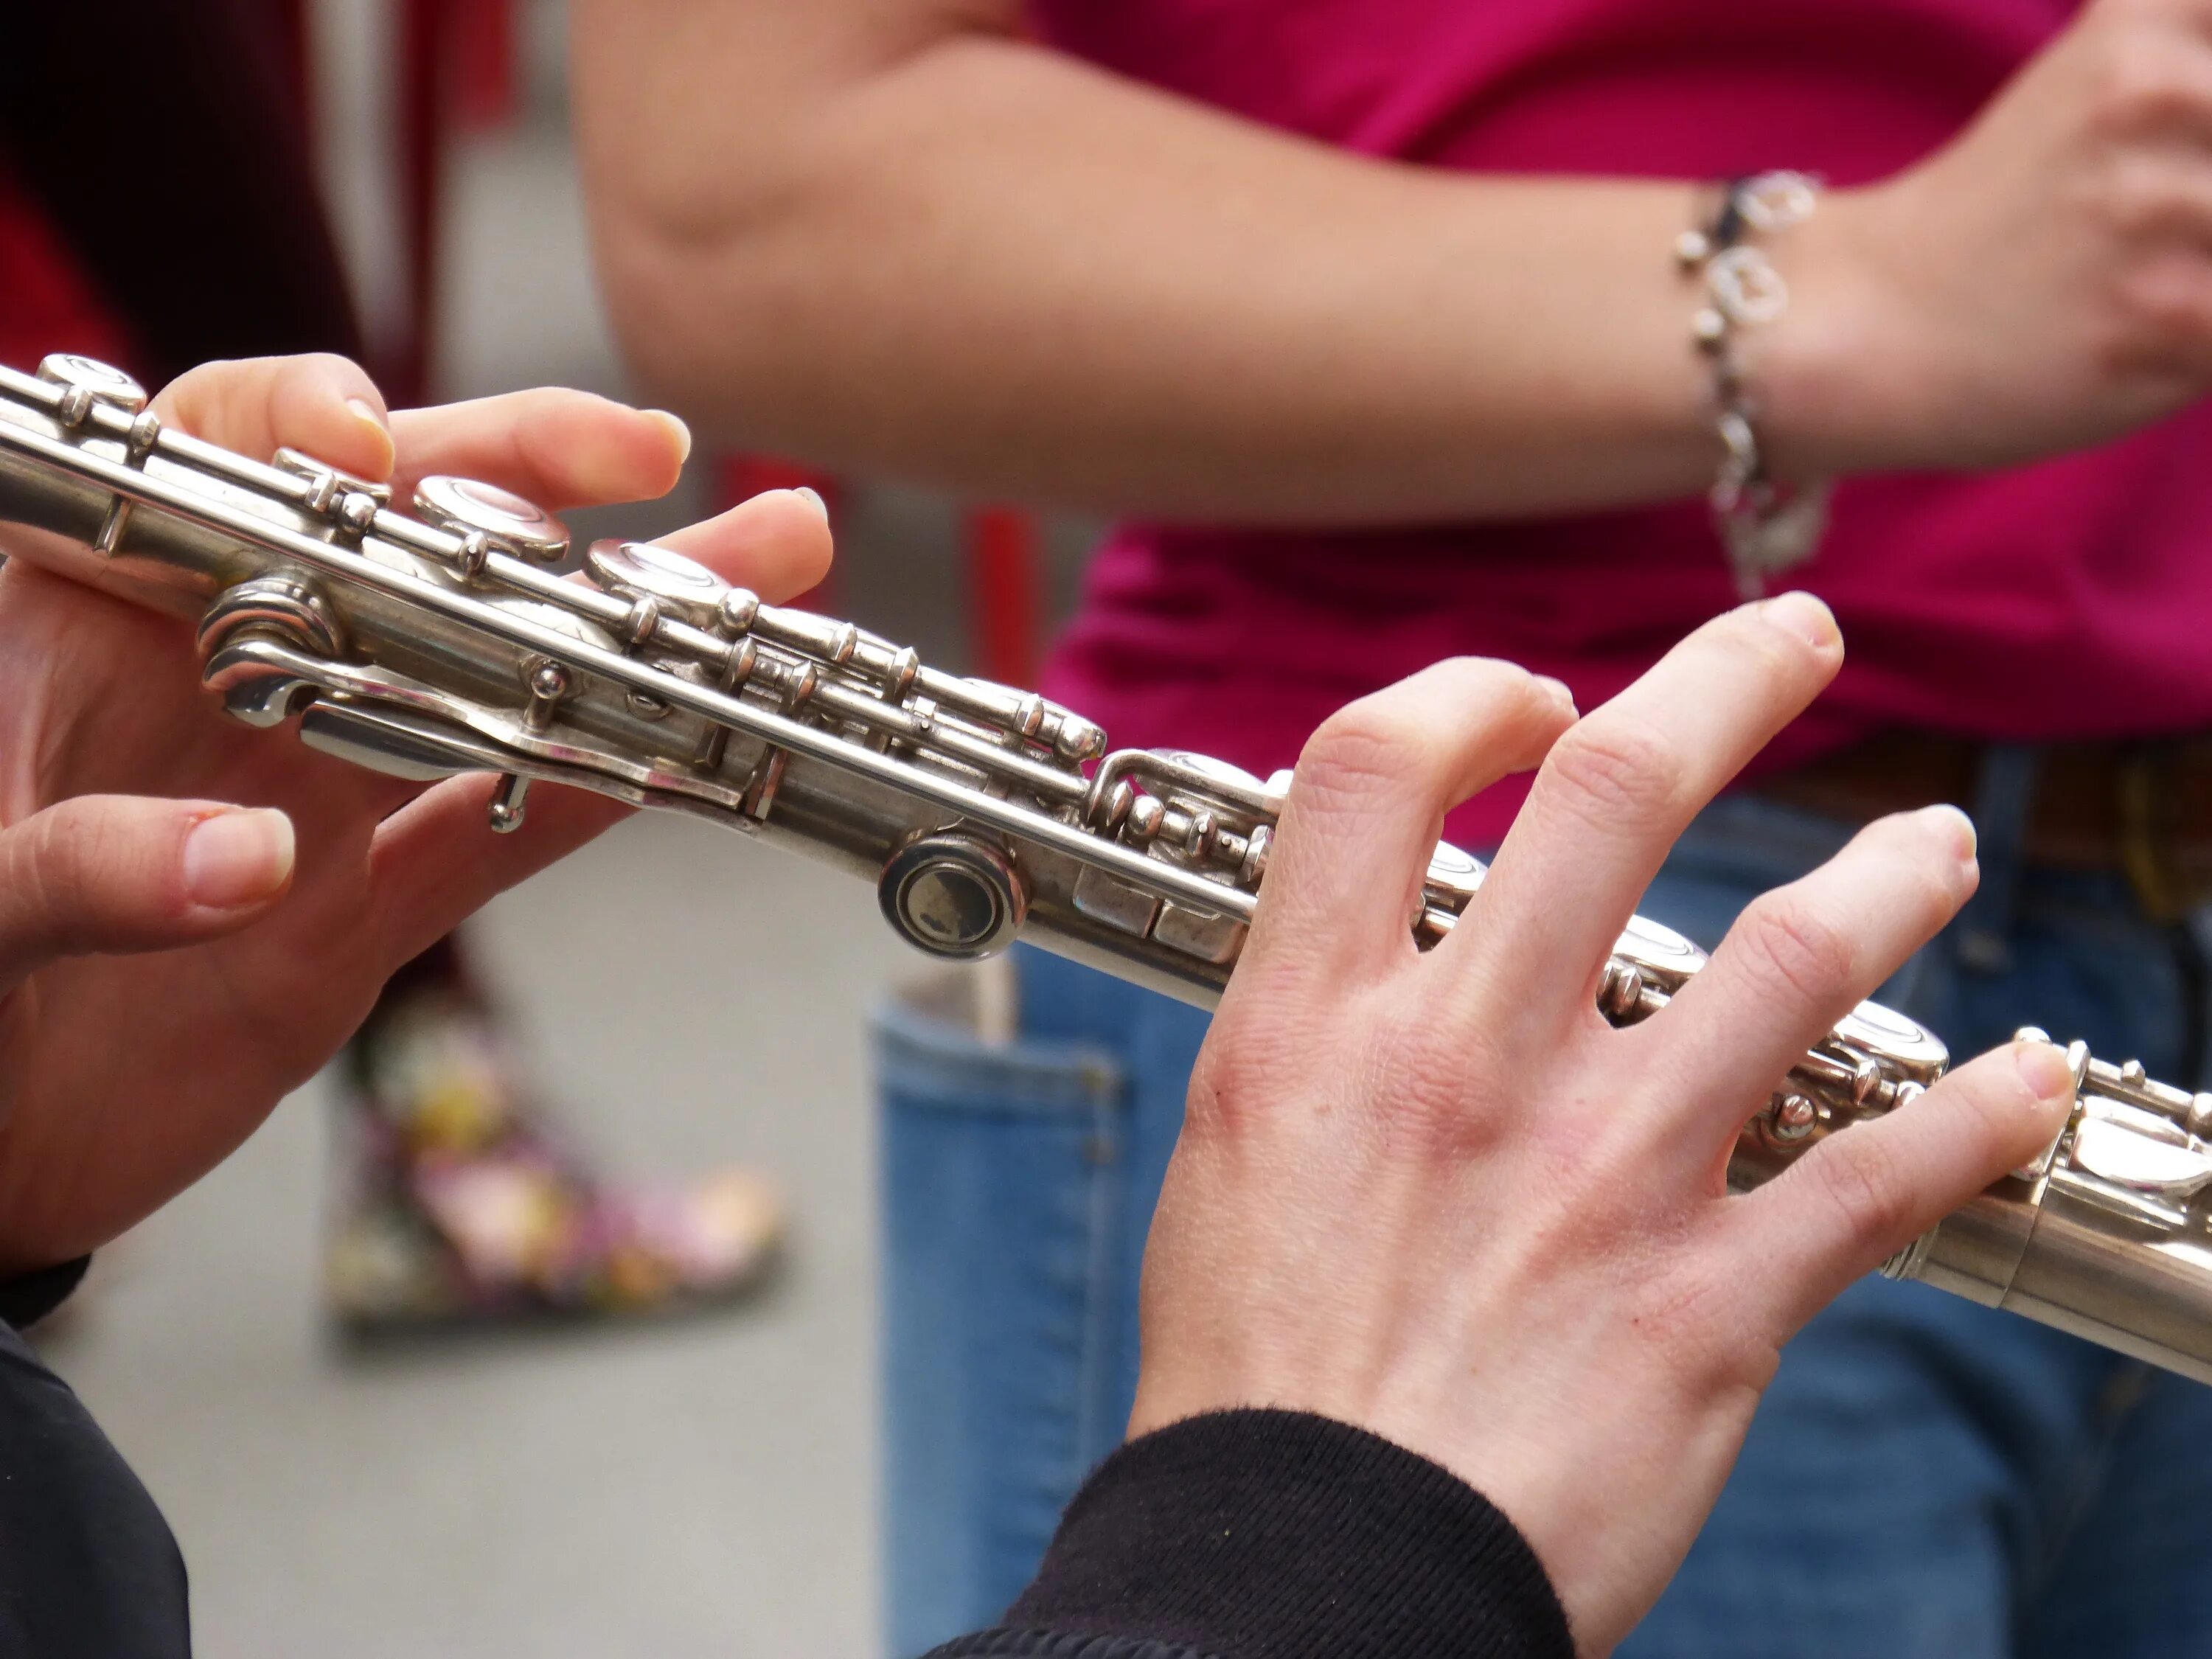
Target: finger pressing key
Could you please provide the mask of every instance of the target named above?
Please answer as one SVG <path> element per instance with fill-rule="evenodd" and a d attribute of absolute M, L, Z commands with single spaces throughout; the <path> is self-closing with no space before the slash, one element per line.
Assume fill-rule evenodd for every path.
<path fill-rule="evenodd" d="M 540 388 L 428 409 L 400 410 L 392 419 L 399 456 L 398 485 L 403 496 L 422 474 L 447 473 L 485 481 L 516 492 L 550 513 L 574 507 L 659 498 L 674 486 L 690 450 L 690 434 L 681 421 L 665 411 L 640 410 L 592 394 L 560 388 Z"/>
<path fill-rule="evenodd" d="M 2001 1177 L 2042 1153 L 2064 1124 L 2075 1098 L 2074 1076 L 2061 1050 L 2046 1042 L 2022 1041 L 1980 1056 L 1894 1111 L 1831 1134 L 1766 1185 L 1724 1206 L 1735 1250 L 1767 1264 L 1761 1280 L 1778 1329 L 1793 1333 L 1853 1280 L 1869 1273 Z"/>
<path fill-rule="evenodd" d="M 1795 593 L 1741 607 L 1704 625 L 1621 695 L 1585 717 L 1553 747 L 1469 913 L 1478 925 L 1455 929 L 1438 953 L 1510 985 L 1520 1017 L 1550 1026 L 1566 1018 L 1585 1018 L 1593 979 L 1650 881 L 1690 820 L 1832 679 L 1842 659 L 1841 640 L 1827 607 L 1809 594 Z"/>
<path fill-rule="evenodd" d="M 161 392 L 151 405 L 163 422 L 199 438 L 254 458 L 266 460 L 281 447 L 291 447 L 353 476 L 378 482 L 390 476 L 395 461 L 395 443 L 381 394 L 365 370 L 346 358 L 329 353 L 204 364 L 185 374 Z"/>
<path fill-rule="evenodd" d="M 1360 699 L 1329 718 L 1308 742 L 1294 775 L 1244 962 L 1265 961 L 1276 953 L 1309 963 L 1374 963 L 1412 955 L 1411 913 L 1416 889 L 1450 808 L 1499 778 L 1535 764 L 1574 716 L 1565 687 L 1494 659 L 1468 658 L 1443 661 L 1386 690 Z"/>
<path fill-rule="evenodd" d="M 1879 820 L 1863 830 L 1834 858 L 1800 880 L 1761 896 L 1744 910 L 1706 966 L 1679 990 L 1665 1009 L 1628 1035 L 1674 1083 L 1684 1120 L 1648 1124 L 1654 1139 L 1694 1164 L 1712 1159 L 1811 1048 L 1944 926 L 1973 891 L 1977 878 L 1973 826 L 1956 808 L 1940 806 Z"/>

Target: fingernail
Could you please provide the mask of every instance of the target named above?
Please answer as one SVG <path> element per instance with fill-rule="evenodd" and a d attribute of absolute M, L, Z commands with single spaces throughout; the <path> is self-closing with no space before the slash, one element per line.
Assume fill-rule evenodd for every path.
<path fill-rule="evenodd" d="M 1962 811 L 1954 805 L 1945 804 L 1923 809 L 1923 816 L 1930 823 L 1942 825 L 1948 829 L 1954 842 L 1957 858 L 1961 864 L 1972 860 L 1976 857 L 1978 849 L 1978 832 L 1971 818 Z"/>
<path fill-rule="evenodd" d="M 1811 594 L 1801 591 L 1789 592 L 1762 602 L 1759 613 L 1771 624 L 1814 646 L 1824 647 L 1836 641 L 1838 631 L 1832 611 L 1821 600 Z"/>
<path fill-rule="evenodd" d="M 186 891 L 194 902 L 208 908 L 228 909 L 260 902 L 281 890 L 291 872 L 295 854 L 293 824 L 284 812 L 270 810 L 230 810 L 204 818 L 187 835 L 183 854 L 183 872 Z"/>
<path fill-rule="evenodd" d="M 825 523 L 829 520 L 829 510 L 824 498 L 812 488 L 805 486 L 798 486 L 793 492 L 808 501 L 822 516 Z"/>
<path fill-rule="evenodd" d="M 383 459 L 381 471 L 388 471 L 397 454 L 386 418 L 375 406 L 364 398 L 354 397 L 346 399 L 345 406 L 361 423 L 373 433 Z"/>
<path fill-rule="evenodd" d="M 655 409 L 645 411 L 665 425 L 677 442 L 679 465 L 687 461 L 693 447 L 692 434 L 686 422 L 671 411 Z"/>
<path fill-rule="evenodd" d="M 2015 1061 L 2021 1081 L 2037 1098 L 2045 1100 L 2072 1097 L 2075 1087 L 2074 1075 L 2063 1051 L 2051 1042 L 2031 1041 L 2015 1044 Z"/>
<path fill-rule="evenodd" d="M 1562 706 L 1570 713 L 1577 712 L 1577 707 L 1571 689 L 1562 680 L 1550 676 L 1535 676 L 1535 682 L 1557 703 Z"/>

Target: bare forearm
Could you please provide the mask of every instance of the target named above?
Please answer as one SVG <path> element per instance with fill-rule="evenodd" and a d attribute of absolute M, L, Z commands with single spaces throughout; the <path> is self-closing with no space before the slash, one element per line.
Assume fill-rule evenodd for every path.
<path fill-rule="evenodd" d="M 1672 184 L 1482 180 L 1354 157 L 1220 115 L 988 33 L 956 33 L 866 68 L 824 40 L 788 43 L 739 3 L 710 16 L 683 0 L 586 0 L 577 15 L 580 109 L 601 264 L 623 338 L 655 392 L 746 442 L 991 493 L 1121 512 L 1320 524 L 1534 513 L 1694 491 L 1715 460 L 1705 378 L 1685 337 L 1690 296 L 1670 276 L 1666 249 L 1690 211 L 1689 191 Z"/>

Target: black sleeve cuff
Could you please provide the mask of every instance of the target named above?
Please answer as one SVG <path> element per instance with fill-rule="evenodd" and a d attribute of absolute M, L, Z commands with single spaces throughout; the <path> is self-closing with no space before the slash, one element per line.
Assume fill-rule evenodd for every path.
<path fill-rule="evenodd" d="M 47 1316 L 67 1299 L 84 1277 L 91 1258 L 85 1256 L 28 1274 L 0 1280 L 0 1322 L 21 1330 Z"/>
<path fill-rule="evenodd" d="M 1574 1654 L 1565 1613 L 1536 1555 L 1500 1510 L 1447 1469 L 1369 1432 L 1318 1416 L 1275 1410 L 1239 1410 L 1193 1419 L 1130 1443 L 1100 1465 L 1070 1505 L 1036 1579 L 995 1629 L 939 1649 L 940 1659 L 1082 1654 L 1088 1659 L 1567 1659 Z"/>

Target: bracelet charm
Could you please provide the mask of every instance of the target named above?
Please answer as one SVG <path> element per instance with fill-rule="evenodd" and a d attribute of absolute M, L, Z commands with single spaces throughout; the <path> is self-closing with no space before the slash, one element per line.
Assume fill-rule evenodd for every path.
<path fill-rule="evenodd" d="M 1768 580 L 1811 558 L 1825 530 L 1831 489 L 1824 483 L 1789 485 L 1773 477 L 1766 463 L 1739 347 L 1741 331 L 1778 320 L 1788 308 L 1788 287 L 1764 250 L 1747 236 L 1784 230 L 1809 217 L 1817 202 L 1819 181 L 1799 172 L 1772 172 L 1728 183 L 1711 226 L 1684 232 L 1674 245 L 1677 266 L 1701 281 L 1704 301 L 1692 318 L 1692 343 L 1711 362 L 1723 459 L 1708 500 L 1741 597 L 1753 599 L 1765 592 Z"/>

